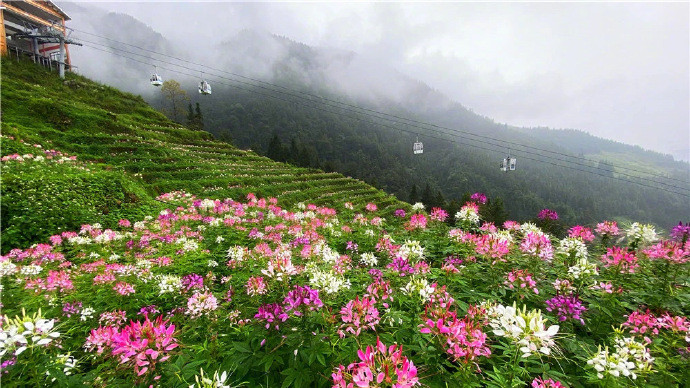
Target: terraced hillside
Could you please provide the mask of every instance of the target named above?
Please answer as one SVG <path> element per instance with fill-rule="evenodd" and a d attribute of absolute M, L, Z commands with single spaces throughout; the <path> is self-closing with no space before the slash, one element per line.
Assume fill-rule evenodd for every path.
<path fill-rule="evenodd" d="M 93 170 L 124 173 L 130 185 L 140 186 L 141 192 L 127 205 L 134 209 L 139 204 L 154 207 L 150 200 L 160 193 L 183 189 L 199 196 L 213 198 L 240 198 L 251 192 L 264 197 L 276 197 L 285 205 L 306 201 L 320 205 L 339 207 L 346 201 L 357 205 L 375 201 L 386 212 L 404 205 L 395 198 L 362 182 L 339 174 L 278 163 L 249 151 L 240 150 L 227 143 L 216 141 L 206 132 L 192 131 L 171 121 L 148 105 L 140 98 L 69 73 L 63 82 L 54 74 L 31 63 L 2 61 L 2 155 L 31 153 L 33 143 L 74 156 L 83 161 L 91 161 Z M 27 173 L 12 175 L 12 168 L 3 168 L 4 197 L 10 194 Z M 34 206 L 41 199 L 35 199 L 17 211 L 42 219 L 48 216 L 45 207 Z M 3 205 L 3 238 L 12 226 L 13 208 Z M 124 203 L 117 203 L 106 210 L 95 208 L 93 216 L 115 214 Z M 18 242 L 25 245 L 48 236 L 38 229 L 30 238 Z M 79 227 L 66 220 L 64 225 L 51 225 L 63 229 Z"/>

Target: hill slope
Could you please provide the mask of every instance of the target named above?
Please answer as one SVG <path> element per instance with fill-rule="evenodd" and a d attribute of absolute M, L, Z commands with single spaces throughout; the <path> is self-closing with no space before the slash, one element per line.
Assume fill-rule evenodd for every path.
<path fill-rule="evenodd" d="M 80 160 L 94 162 L 88 167 L 103 175 L 103 182 L 113 182 L 115 173 L 123 182 L 119 187 L 132 187 L 123 193 L 138 193 L 136 204 L 120 200 L 110 206 L 91 206 L 94 215 L 102 216 L 113 213 L 99 222 L 111 223 L 118 221 L 112 216 L 130 214 L 138 206 L 156 207 L 151 199 L 160 193 L 183 189 L 191 193 L 210 198 L 243 197 L 250 193 L 268 197 L 276 197 L 287 204 L 305 201 L 339 207 L 347 201 L 359 204 L 374 201 L 389 211 L 404 205 L 392 197 L 360 181 L 339 174 L 278 163 L 249 151 L 240 150 L 227 143 L 216 141 L 206 132 L 192 131 L 172 122 L 150 107 L 140 98 L 71 74 L 64 83 L 55 75 L 30 63 L 2 61 L 3 155 L 32 152 L 26 144 L 37 144 L 76 156 Z M 4 247 L 19 244 L 25 245 L 38 238 L 45 238 L 50 229 L 79 227 L 74 222 L 85 221 L 83 214 L 71 221 L 58 221 L 21 240 L 7 240 L 6 232 L 14 228 L 12 220 L 18 211 L 32 215 L 36 220 L 45 219 L 47 210 L 37 199 L 14 212 L 10 201 L 3 201 L 3 233 Z M 4 196 L 14 192 L 21 196 L 20 181 L 35 179 L 3 168 Z M 83 180 L 71 189 L 91 186 Z M 95 192 L 93 202 L 106 201 Z M 40 174 L 46 177 L 60 174 Z M 66 182 L 52 182 L 59 186 Z"/>

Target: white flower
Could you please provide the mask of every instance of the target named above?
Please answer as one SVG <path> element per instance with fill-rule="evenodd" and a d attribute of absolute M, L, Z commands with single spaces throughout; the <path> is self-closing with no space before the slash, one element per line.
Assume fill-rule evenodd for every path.
<path fill-rule="evenodd" d="M 215 243 L 220 243 L 226 240 L 224 238 L 223 236 L 217 236 L 215 241 L 217 242 Z"/>
<path fill-rule="evenodd" d="M 227 257 L 238 262 L 242 262 L 245 254 L 245 248 L 240 246 L 233 246 L 228 249 L 227 253 Z"/>
<path fill-rule="evenodd" d="M 591 275 L 597 275 L 598 273 L 596 266 L 592 263 L 591 263 L 585 258 L 581 258 L 577 260 L 576 265 L 571 266 L 568 270 L 568 274 L 574 279 L 585 278 Z"/>
<path fill-rule="evenodd" d="M 21 268 L 20 273 L 25 276 L 32 276 L 37 275 L 42 271 L 42 267 L 38 265 L 32 264 L 28 265 Z"/>
<path fill-rule="evenodd" d="M 559 329 L 559 325 L 552 325 L 547 328 L 545 324 L 547 320 L 542 317 L 540 310 L 533 310 L 527 311 L 526 305 L 521 309 L 517 309 L 516 305 L 510 306 L 498 305 L 488 307 L 487 311 L 489 318 L 489 324 L 496 335 L 509 338 L 517 345 L 522 353 L 522 357 L 528 357 L 535 353 L 539 352 L 550 356 L 552 348 L 556 346 L 554 339 Z"/>
<path fill-rule="evenodd" d="M 398 256 L 409 261 L 416 262 L 423 259 L 425 250 L 421 245 L 419 241 L 411 240 L 406 240 L 404 244 L 399 248 L 398 252 Z"/>
<path fill-rule="evenodd" d="M 626 232 L 626 235 L 629 241 L 634 242 L 639 242 L 642 246 L 647 245 L 654 242 L 658 240 L 658 236 L 653 225 L 647 224 L 641 224 L 635 221 Z"/>
<path fill-rule="evenodd" d="M 560 241 L 559 247 L 555 250 L 557 254 L 562 254 L 568 256 L 573 254 L 575 258 L 580 259 L 586 259 L 588 255 L 587 247 L 581 239 L 577 238 L 568 237 Z"/>
<path fill-rule="evenodd" d="M 159 281 L 158 285 L 160 290 L 159 295 L 166 293 L 177 293 L 182 289 L 182 285 L 181 278 L 177 276 L 171 275 L 162 275 L 159 277 Z"/>
<path fill-rule="evenodd" d="M 430 285 L 426 279 L 422 278 L 417 278 L 413 277 L 408 283 L 407 285 L 401 288 L 402 292 L 407 295 L 417 295 L 421 298 L 423 302 L 427 302 L 429 300 L 435 289 L 435 288 Z"/>
<path fill-rule="evenodd" d="M 89 319 L 93 318 L 95 311 L 96 310 L 91 307 L 83 307 L 80 313 L 81 317 L 80 318 L 81 321 L 85 321 Z"/>
<path fill-rule="evenodd" d="M 309 282 L 311 286 L 315 288 L 323 291 L 329 294 L 335 294 L 344 289 L 349 289 L 351 285 L 349 279 L 347 280 L 343 277 L 330 272 L 321 271 L 317 267 L 309 270 L 311 275 Z"/>
<path fill-rule="evenodd" d="M 17 272 L 17 267 L 15 264 L 8 260 L 3 260 L 5 261 L 0 261 L 0 277 L 8 276 L 13 274 Z"/>
<path fill-rule="evenodd" d="M 378 264 L 378 261 L 376 256 L 372 253 L 363 253 L 360 258 L 360 262 L 365 265 L 371 267 L 372 267 Z"/>
<path fill-rule="evenodd" d="M 603 379 L 606 374 L 616 377 L 624 376 L 632 379 L 636 379 L 638 373 L 651 370 L 651 366 L 654 361 L 644 343 L 637 342 L 632 338 L 622 338 L 620 337 L 615 339 L 615 351 L 611 352 L 607 346 L 603 349 L 599 346 L 599 351 L 592 358 L 587 361 L 587 364 L 593 367 L 597 373 L 598 378 Z"/>
<path fill-rule="evenodd" d="M 412 211 L 415 212 L 420 212 L 425 210 L 425 205 L 421 202 L 417 202 L 413 205 L 412 206 Z"/>
<path fill-rule="evenodd" d="M 214 268 L 212 267 L 216 267 L 218 266 L 218 262 L 214 260 L 208 260 L 207 265 L 209 267 Z"/>
<path fill-rule="evenodd" d="M 204 374 L 203 368 L 201 370 L 200 375 L 195 376 L 196 384 L 189 385 L 189 388 L 230 388 L 230 385 L 226 385 L 228 374 L 224 371 L 220 376 L 218 371 L 215 372 L 212 378 Z"/>

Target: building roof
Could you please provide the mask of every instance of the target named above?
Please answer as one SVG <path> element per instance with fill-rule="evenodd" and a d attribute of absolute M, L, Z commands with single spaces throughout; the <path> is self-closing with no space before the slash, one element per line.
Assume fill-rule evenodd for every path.
<path fill-rule="evenodd" d="M 61 8 L 51 1 L 47 0 L 43 0 L 45 1 L 41 1 L 54 10 L 64 17 L 65 20 L 71 20 L 71 19 Z"/>

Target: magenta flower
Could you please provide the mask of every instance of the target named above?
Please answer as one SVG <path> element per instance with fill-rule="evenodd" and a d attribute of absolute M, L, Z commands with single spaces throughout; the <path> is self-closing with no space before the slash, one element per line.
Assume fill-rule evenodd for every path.
<path fill-rule="evenodd" d="M 670 233 L 670 236 L 677 241 L 679 241 L 684 242 L 688 240 L 688 236 L 690 236 L 690 223 L 686 223 L 684 226 L 682 222 L 678 222 L 680 223 L 672 229 Z"/>
<path fill-rule="evenodd" d="M 423 214 L 418 214 L 420 213 L 416 214 L 413 214 L 411 217 L 409 222 L 405 224 L 405 229 L 411 231 L 417 229 L 425 229 L 427 226 L 427 221 L 428 223 L 426 216 Z"/>
<path fill-rule="evenodd" d="M 470 199 L 473 201 L 479 202 L 481 204 L 486 204 L 487 200 L 487 198 L 485 194 L 478 192 L 476 192 L 471 195 Z"/>
<path fill-rule="evenodd" d="M 283 305 L 285 309 L 285 313 L 288 313 L 292 311 L 295 316 L 302 316 L 305 310 L 313 311 L 323 307 L 323 303 L 319 297 L 319 291 L 306 286 L 296 286 L 288 294 L 283 301 Z"/>
<path fill-rule="evenodd" d="M 508 286 L 511 289 L 516 289 L 519 291 L 523 289 L 531 289 L 535 294 L 539 294 L 539 290 L 536 286 L 537 283 L 533 279 L 531 274 L 525 270 L 519 269 L 511 271 L 505 277 L 504 285 Z M 521 294 L 521 298 L 525 297 Z"/>
<path fill-rule="evenodd" d="M 557 381 L 555 381 L 551 379 L 542 379 L 541 377 L 537 377 L 532 381 L 531 386 L 533 388 L 565 388 L 565 386 L 561 383 Z"/>
<path fill-rule="evenodd" d="M 406 213 L 404 209 L 396 209 L 394 213 L 394 216 L 400 218 L 404 218 L 406 215 Z"/>
<path fill-rule="evenodd" d="M 558 215 L 555 211 L 548 209 L 545 208 L 538 213 L 538 218 L 541 220 L 558 220 Z"/>
<path fill-rule="evenodd" d="M 606 267 L 618 267 L 621 273 L 634 273 L 635 269 L 639 267 L 638 260 L 634 253 L 628 251 L 627 249 L 618 247 L 611 247 L 613 248 L 608 248 L 606 254 L 602 255 L 601 259 Z"/>
<path fill-rule="evenodd" d="M 436 207 L 434 208 L 433 208 L 431 212 L 430 217 L 433 221 L 438 221 L 443 222 L 448 218 L 449 214 L 443 209 Z"/>
<path fill-rule="evenodd" d="M 259 307 L 258 311 L 254 318 L 265 321 L 265 328 L 268 330 L 275 321 L 274 329 L 279 330 L 279 323 L 286 321 L 289 317 L 284 311 L 281 305 L 276 303 L 272 304 L 265 304 Z"/>
<path fill-rule="evenodd" d="M 584 325 L 584 320 L 581 316 L 587 309 L 579 298 L 575 295 L 571 295 L 567 296 L 563 295 L 558 295 L 545 302 L 547 306 L 547 310 L 551 312 L 555 311 L 559 321 L 565 321 L 569 319 L 577 320 Z"/>

